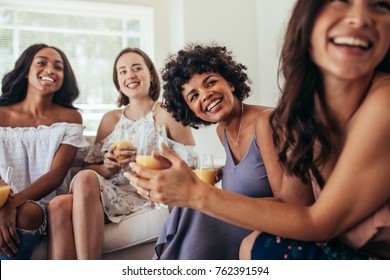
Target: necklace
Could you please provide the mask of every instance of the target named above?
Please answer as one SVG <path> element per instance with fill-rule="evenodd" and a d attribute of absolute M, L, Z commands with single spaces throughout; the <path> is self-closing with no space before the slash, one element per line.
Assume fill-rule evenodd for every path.
<path fill-rule="evenodd" d="M 240 136 L 241 130 L 243 119 L 243 103 L 241 103 L 241 118 L 237 137 L 235 141 L 234 140 L 230 134 L 226 128 L 226 130 L 227 134 L 230 138 L 233 143 L 234 147 L 237 147 L 238 145 L 239 138 Z"/>

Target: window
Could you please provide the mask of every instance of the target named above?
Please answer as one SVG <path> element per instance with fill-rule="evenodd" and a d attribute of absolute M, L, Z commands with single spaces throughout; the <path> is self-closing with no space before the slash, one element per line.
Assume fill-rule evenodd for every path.
<path fill-rule="evenodd" d="M 114 109 L 118 94 L 112 80 L 112 70 L 115 57 L 124 47 L 140 47 L 154 59 L 153 26 L 153 11 L 151 7 L 83 2 L 46 1 L 36 0 L 32 1 L 2 0 L 0 8 L 0 73 L 1 77 L 12 69 L 16 60 L 29 45 L 36 43 L 44 43 L 58 47 L 65 52 L 76 75 L 80 92 L 80 96 L 75 103 L 76 107 L 80 108 L 86 128 L 85 135 L 95 135 L 102 115 L 109 110 Z"/>

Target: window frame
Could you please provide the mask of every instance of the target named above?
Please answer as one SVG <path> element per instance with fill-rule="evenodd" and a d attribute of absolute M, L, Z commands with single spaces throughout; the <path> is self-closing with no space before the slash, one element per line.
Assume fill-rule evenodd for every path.
<path fill-rule="evenodd" d="M 0 0 L 1 8 L 8 8 L 14 11 L 13 24 L 2 24 L 2 29 L 11 29 L 14 34 L 12 44 L 13 64 L 20 55 L 20 47 L 19 32 L 24 31 L 42 31 L 42 26 L 40 27 L 18 25 L 17 16 L 19 12 L 30 12 L 47 13 L 51 15 L 66 15 L 105 18 L 121 19 L 123 29 L 119 32 L 114 32 L 121 37 L 121 49 L 127 47 L 127 40 L 133 35 L 127 30 L 126 23 L 130 20 L 135 19 L 139 21 L 140 26 L 139 35 L 139 47 L 143 50 L 154 60 L 154 12 L 152 7 L 144 6 L 139 6 L 131 4 L 127 5 L 112 3 L 106 3 L 79 1 L 72 1 L 54 0 L 50 1 L 40 0 Z M 84 122 L 90 120 L 100 120 L 105 112 L 117 108 L 115 102 L 116 96 L 112 104 L 85 104 L 79 103 L 76 99 L 75 106 L 83 110 L 81 112 Z M 113 31 L 92 31 L 75 29 L 73 34 L 81 33 L 84 34 L 113 35 Z M 85 135 L 95 135 L 98 127 L 90 128 L 85 129 Z M 48 27 L 43 30 L 61 32 L 61 28 L 52 28 Z M 84 110 L 94 110 L 96 109 L 101 111 L 97 113 L 83 113 Z M 114 87 L 111 76 L 109 76 L 106 81 Z M 64 30 L 69 33 L 70 29 L 65 27 Z M 73 68 L 72 58 L 68 57 Z M 84 94 L 83 93 L 80 86 L 80 95 Z M 76 77 L 79 84 L 81 83 L 80 79 Z M 112 64 L 106 66 L 112 69 Z"/>

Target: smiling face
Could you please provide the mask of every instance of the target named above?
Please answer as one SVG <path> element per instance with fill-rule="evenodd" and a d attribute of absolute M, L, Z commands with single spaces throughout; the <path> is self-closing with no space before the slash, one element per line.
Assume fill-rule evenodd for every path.
<path fill-rule="evenodd" d="M 344 79 L 352 79 L 361 77 L 365 75 L 371 75 L 375 68 L 383 58 L 387 52 L 390 46 L 390 0 L 354 0 L 342 1 L 336 0 L 327 2 L 315 21 L 311 37 L 311 45 L 310 50 L 311 56 L 314 62 L 326 76 L 327 74 Z"/>
<path fill-rule="evenodd" d="M 133 52 L 129 52 L 122 55 L 118 60 L 116 64 L 116 68 L 117 80 L 120 88 L 123 94 L 130 98 L 139 95 L 149 95 L 150 86 L 151 82 L 151 75 L 147 66 L 143 58 L 138 54 Z"/>
<path fill-rule="evenodd" d="M 45 93 L 53 93 L 58 91 L 61 87 L 63 83 L 64 77 L 64 64 L 60 54 L 55 50 L 51 48 L 43 48 L 35 54 L 30 67 L 28 74 L 28 80 L 29 90 L 35 89 L 36 90 Z"/>
<path fill-rule="evenodd" d="M 232 92 L 234 89 L 222 76 L 216 73 L 203 73 L 201 74 L 194 74 L 183 86 L 182 94 L 185 101 L 192 111 L 200 118 L 206 121 L 213 122 L 217 122 L 222 121 L 228 117 L 232 110 L 234 102 L 234 97 Z"/>

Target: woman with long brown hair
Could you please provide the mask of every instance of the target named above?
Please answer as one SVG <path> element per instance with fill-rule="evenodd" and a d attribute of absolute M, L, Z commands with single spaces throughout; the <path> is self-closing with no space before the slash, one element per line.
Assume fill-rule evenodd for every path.
<path fill-rule="evenodd" d="M 316 201 L 310 206 L 297 205 L 250 198 L 212 188 L 198 180 L 185 165 L 165 147 L 164 153 L 170 162 L 167 169 L 159 172 L 145 170 L 132 163 L 135 174 L 127 176 L 143 195 L 148 191 L 153 200 L 172 205 L 190 207 L 230 223 L 258 231 L 245 240 L 242 247 L 242 258 L 263 259 L 281 259 L 285 258 L 308 259 L 368 258 L 372 256 L 379 258 L 390 258 L 390 185 L 388 175 L 390 171 L 390 149 L 388 142 L 390 135 L 390 32 L 390 1 L 363 0 L 345 1 L 313 1 L 297 0 L 288 26 L 281 57 L 281 72 L 285 80 L 281 97 L 271 121 L 274 132 L 275 145 L 279 150 L 279 159 L 285 170 L 281 188 L 288 188 L 292 178 L 300 178 L 302 183 L 311 182 Z"/>

